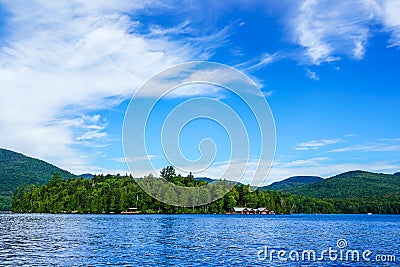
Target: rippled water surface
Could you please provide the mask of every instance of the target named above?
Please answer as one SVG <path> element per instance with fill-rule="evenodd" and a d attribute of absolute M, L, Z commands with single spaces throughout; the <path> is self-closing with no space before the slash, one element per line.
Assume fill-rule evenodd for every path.
<path fill-rule="evenodd" d="M 230 215 L 58 215 L 36 214 L 0 214 L 0 266 L 163 266 L 167 265 L 188 266 L 304 266 L 400 266 L 400 216 L 390 215 L 299 215 L 278 216 Z M 372 251 L 366 261 L 361 257 L 359 261 L 340 259 L 340 250 L 345 255 L 348 250 L 356 250 L 362 253 L 367 250 Z M 326 255 L 320 260 L 321 251 L 330 249 L 337 250 L 337 259 L 333 260 Z M 317 258 L 301 260 L 301 255 L 306 250 L 316 251 Z M 287 251 L 280 260 L 274 251 Z M 339 249 L 337 242 L 340 238 L 342 242 Z M 299 259 L 295 258 L 298 252 Z"/>

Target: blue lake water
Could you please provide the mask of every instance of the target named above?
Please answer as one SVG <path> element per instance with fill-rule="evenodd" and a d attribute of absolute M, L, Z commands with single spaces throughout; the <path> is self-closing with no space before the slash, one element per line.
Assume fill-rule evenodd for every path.
<path fill-rule="evenodd" d="M 394 215 L 277 215 L 273 216 L 257 215 L 59 215 L 37 214 L 0 214 L 0 266 L 227 266 L 400 266 L 400 216 Z"/>

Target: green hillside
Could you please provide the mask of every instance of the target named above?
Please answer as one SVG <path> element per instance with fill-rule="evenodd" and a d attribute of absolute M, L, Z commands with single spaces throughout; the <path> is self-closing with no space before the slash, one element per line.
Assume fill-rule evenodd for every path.
<path fill-rule="evenodd" d="M 319 198 L 349 199 L 370 197 L 371 198 L 375 198 L 392 196 L 399 197 L 400 195 L 400 176 L 397 175 L 381 174 L 362 171 L 350 171 L 321 181 L 316 183 L 289 188 L 284 191 L 300 195 Z"/>
<path fill-rule="evenodd" d="M 16 152 L 0 148 L 0 210 L 8 210 L 11 208 L 10 201 L 14 189 L 23 184 L 44 184 L 48 182 L 55 172 L 59 173 L 63 178 L 72 178 L 76 176 L 55 166 L 38 159 L 32 158 Z"/>
<path fill-rule="evenodd" d="M 291 188 L 308 184 L 319 182 L 323 180 L 323 178 L 315 176 L 294 176 L 278 182 L 272 183 L 271 185 L 259 188 L 259 190 L 273 190 L 282 191 L 287 190 Z"/>

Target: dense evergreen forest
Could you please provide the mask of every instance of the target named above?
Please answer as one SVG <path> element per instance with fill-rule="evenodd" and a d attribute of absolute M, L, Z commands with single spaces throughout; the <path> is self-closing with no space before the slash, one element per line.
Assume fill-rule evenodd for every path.
<path fill-rule="evenodd" d="M 0 210 L 11 210 L 11 199 L 14 189 L 23 184 L 40 184 L 38 185 L 46 184 L 51 178 L 55 172 L 60 173 L 65 179 L 77 177 L 70 173 L 44 161 L 26 156 L 16 152 L 0 148 Z"/>
<path fill-rule="evenodd" d="M 138 185 L 136 180 L 130 176 L 95 175 L 90 179 L 79 178 L 69 179 L 63 179 L 62 175 L 55 173 L 47 185 L 23 185 L 15 190 L 12 201 L 12 212 L 66 213 L 119 213 L 129 208 L 137 208 L 142 213 L 230 213 L 234 207 L 248 207 L 252 208 L 265 207 L 278 214 L 301 213 L 381 213 L 400 214 L 400 198 L 396 196 L 386 196 L 374 197 L 370 196 L 353 198 L 317 198 L 276 191 L 251 191 L 249 185 L 235 185 L 231 191 L 221 198 L 209 204 L 198 207 L 191 207 L 171 206 L 160 202 L 147 195 Z M 205 185 L 206 181 L 196 180 L 190 175 L 186 177 L 175 175 L 175 171 L 164 168 L 161 175 L 169 181 L 181 186 L 192 187 Z M 144 178 L 156 181 L 160 179 L 151 176 Z"/>

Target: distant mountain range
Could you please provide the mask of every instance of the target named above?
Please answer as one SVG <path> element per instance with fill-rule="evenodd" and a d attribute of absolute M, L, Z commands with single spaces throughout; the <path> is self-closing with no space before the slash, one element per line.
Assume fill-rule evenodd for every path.
<path fill-rule="evenodd" d="M 86 174 L 81 174 L 77 176 L 87 179 L 91 179 L 95 176 L 94 175 L 89 173 L 84 173 Z"/>
<path fill-rule="evenodd" d="M 317 198 L 328 198 L 339 199 L 393 197 L 400 197 L 400 171 L 392 175 L 360 171 L 351 171 L 325 179 L 315 176 L 299 176 L 291 177 L 279 182 L 276 182 L 268 186 L 258 188 L 258 190 L 268 190 L 281 191 L 299 195 Z M 41 160 L 29 157 L 19 153 L 4 149 L 0 149 L 0 210 L 9 210 L 12 193 L 15 188 L 23 184 L 44 184 L 48 182 L 55 172 L 59 173 L 66 179 L 78 177 L 67 171 Z M 205 177 L 197 177 L 196 180 L 201 180 L 210 183 L 215 180 Z M 92 178 L 93 174 L 87 173 L 78 176 L 88 179 Z"/>
<path fill-rule="evenodd" d="M 211 183 L 215 181 L 215 180 L 212 179 L 207 177 L 195 177 L 194 180 L 199 180 L 204 181 L 208 183 Z"/>
<path fill-rule="evenodd" d="M 329 178 L 323 179 L 316 177 L 310 179 L 310 177 L 292 177 L 263 188 L 265 190 L 275 190 L 282 191 L 294 194 L 318 198 L 330 198 L 339 199 L 360 198 L 371 197 L 375 198 L 380 197 L 393 196 L 400 197 L 400 177 L 399 172 L 393 175 L 387 174 L 375 173 L 363 171 L 350 171 Z M 311 181 L 315 178 L 315 182 Z"/>
<path fill-rule="evenodd" d="M 19 153 L 5 149 L 0 149 L 0 210 L 10 210 L 10 200 L 14 189 L 23 184 L 29 185 L 30 184 L 44 184 L 48 182 L 53 175 L 56 172 L 66 179 L 76 177 L 76 176 L 67 171 L 41 160 L 29 157 Z"/>
<path fill-rule="evenodd" d="M 302 186 L 308 184 L 319 182 L 325 179 L 315 176 L 294 176 L 278 182 L 275 182 L 268 186 L 261 187 L 257 190 L 273 190 L 282 191 L 299 186 Z"/>

